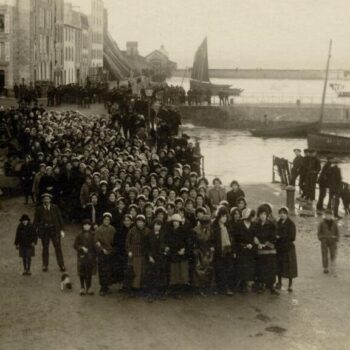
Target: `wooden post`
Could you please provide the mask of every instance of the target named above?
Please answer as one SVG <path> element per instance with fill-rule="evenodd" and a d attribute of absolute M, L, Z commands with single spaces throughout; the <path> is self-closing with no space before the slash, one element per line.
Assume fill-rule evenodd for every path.
<path fill-rule="evenodd" d="M 289 214 L 292 216 L 295 216 L 295 187 L 293 186 L 287 186 L 286 189 L 286 205 L 289 210 Z"/>

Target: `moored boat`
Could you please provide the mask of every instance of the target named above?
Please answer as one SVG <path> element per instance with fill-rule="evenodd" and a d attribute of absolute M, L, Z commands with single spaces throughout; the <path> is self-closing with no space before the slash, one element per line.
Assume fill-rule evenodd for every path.
<path fill-rule="evenodd" d="M 308 148 L 313 149 L 321 153 L 331 153 L 346 154 L 350 154 L 350 137 L 343 136 L 334 134 L 320 132 L 318 133 L 312 133 L 308 134 Z"/>
<path fill-rule="evenodd" d="M 319 128 L 319 122 L 314 122 L 310 123 L 303 123 L 293 124 L 286 126 L 282 126 L 272 127 L 268 125 L 262 128 L 250 130 L 251 134 L 258 137 L 307 137 L 308 133 L 317 132 Z"/>
<path fill-rule="evenodd" d="M 210 91 L 211 95 L 215 95 L 224 94 L 228 96 L 239 96 L 243 91 L 243 89 L 235 88 L 231 88 L 231 85 L 221 84 L 214 84 L 210 82 L 209 75 L 208 53 L 207 44 L 207 39 L 206 37 L 197 50 L 194 59 L 191 76 L 190 83 L 191 89 L 195 90 L 199 90 L 205 92 Z"/>

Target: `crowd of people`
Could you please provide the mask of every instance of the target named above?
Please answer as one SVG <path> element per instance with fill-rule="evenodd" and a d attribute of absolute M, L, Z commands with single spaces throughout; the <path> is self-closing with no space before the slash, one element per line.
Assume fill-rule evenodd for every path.
<path fill-rule="evenodd" d="M 319 189 L 319 196 L 317 202 L 317 210 L 320 212 L 324 211 L 324 203 L 328 190 L 328 198 L 327 209 L 332 210 L 335 218 L 340 219 L 339 211 L 340 199 L 342 199 L 344 205 L 345 213 L 349 215 L 350 195 L 349 185 L 343 183 L 342 179 L 341 170 L 338 165 L 340 160 L 335 157 L 329 157 L 322 167 L 321 162 L 317 155 L 316 151 L 311 149 L 304 149 L 304 156 L 303 156 L 300 149 L 294 149 L 295 156 L 291 170 L 291 178 L 290 182 L 293 187 L 296 183 L 296 181 L 299 177 L 299 185 L 301 192 L 301 200 L 313 202 L 316 198 L 316 186 L 318 183 Z"/>
<path fill-rule="evenodd" d="M 278 210 L 279 218 L 274 218 L 271 204 L 263 203 L 256 210 L 251 210 L 237 181 L 231 182 L 231 189 L 227 194 L 219 178 L 213 179 L 213 187 L 201 173 L 199 144 L 192 143 L 186 135 L 178 137 L 170 130 L 165 138 L 162 131 L 167 123 L 159 112 L 153 120 L 146 120 L 130 129 L 122 127 L 122 115 L 135 108 L 135 101 L 130 100 L 127 109 L 113 108 L 109 115 L 88 117 L 76 112 L 47 112 L 37 108 L 7 111 L 10 130 L 19 142 L 19 152 L 26 158 L 19 172 L 26 204 L 31 199 L 36 206 L 34 220 L 24 215 L 18 228 L 15 244 L 23 259 L 24 275 L 31 275 L 31 260 L 38 237 L 42 243 L 42 270 L 47 273 L 49 265 L 49 246 L 52 241 L 60 271 L 67 272 L 60 240 L 65 236 L 64 228 L 67 223 L 81 224 L 81 232 L 77 234 L 74 245 L 77 255 L 78 269 L 81 285 L 81 295 L 92 295 L 91 278 L 98 271 L 101 296 L 109 294 L 111 284 L 119 284 L 121 291 L 135 295 L 146 293 L 150 301 L 170 295 L 177 298 L 189 290 L 205 295 L 212 293 L 232 294 L 235 289 L 245 294 L 250 289 L 260 294 L 266 290 L 276 296 L 284 278 L 288 278 L 288 290 L 292 292 L 292 281 L 297 275 L 297 262 L 294 244 L 296 229 L 285 207 Z"/>

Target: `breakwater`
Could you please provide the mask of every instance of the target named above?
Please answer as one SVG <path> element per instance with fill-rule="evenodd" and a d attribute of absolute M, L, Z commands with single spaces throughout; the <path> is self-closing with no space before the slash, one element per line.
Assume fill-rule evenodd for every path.
<path fill-rule="evenodd" d="M 325 70 L 321 70 L 281 69 L 240 69 L 210 69 L 209 74 L 210 78 L 237 79 L 281 79 L 304 80 L 324 80 L 325 76 Z M 330 70 L 329 75 L 329 79 L 334 80 L 344 80 L 349 79 L 350 75 L 348 70 L 339 69 L 341 70 Z M 187 73 L 188 74 L 187 70 L 183 69 L 178 69 L 173 72 L 173 76 L 178 77 L 183 77 Z"/>
<path fill-rule="evenodd" d="M 230 128 L 245 129 L 258 127 L 262 125 L 264 121 L 264 115 L 267 115 L 269 121 L 276 125 L 287 125 L 293 123 L 302 123 L 316 121 L 319 119 L 321 106 L 317 104 L 304 105 L 290 104 L 241 104 L 226 106 L 178 106 L 178 109 L 182 115 L 184 121 L 197 125 L 215 128 Z M 324 128 L 350 128 L 350 106 L 340 105 L 327 105 L 325 109 Z"/>

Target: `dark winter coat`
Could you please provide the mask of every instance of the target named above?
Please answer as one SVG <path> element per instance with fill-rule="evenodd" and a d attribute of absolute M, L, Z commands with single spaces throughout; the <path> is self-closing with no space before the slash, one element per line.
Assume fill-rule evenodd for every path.
<path fill-rule="evenodd" d="M 256 234 L 256 223 L 251 223 L 249 229 L 242 220 L 237 226 L 237 230 L 235 230 L 235 238 L 237 257 L 236 263 L 237 265 L 237 279 L 243 281 L 250 281 L 254 280 L 255 276 L 255 268 L 256 250 L 256 246 L 254 242 L 254 238 Z M 250 250 L 247 246 L 249 244 L 253 245 Z"/>
<path fill-rule="evenodd" d="M 296 253 L 294 243 L 296 236 L 296 228 L 294 223 L 291 219 L 287 218 L 285 222 L 279 219 L 277 226 L 277 236 L 278 236 L 276 244 L 277 252 L 277 259 L 278 275 L 285 278 L 295 278 L 298 274 Z"/>
<path fill-rule="evenodd" d="M 222 251 L 221 232 L 220 226 L 218 222 L 214 222 L 211 227 L 211 243 L 215 250 L 215 257 L 218 258 L 223 256 L 225 252 Z M 226 227 L 228 231 L 229 237 L 231 244 L 231 249 L 230 253 L 234 253 L 235 249 L 235 245 L 234 238 L 230 229 L 228 225 L 226 225 Z"/>
<path fill-rule="evenodd" d="M 166 233 L 165 238 L 165 245 L 170 248 L 170 261 L 173 263 L 177 263 L 183 261 L 187 261 L 188 257 L 189 249 L 188 234 L 182 225 L 179 228 L 175 229 L 171 226 Z M 183 255 L 179 255 L 178 252 L 184 248 L 186 253 Z"/>
<path fill-rule="evenodd" d="M 15 240 L 14 244 L 19 247 L 19 251 L 20 257 L 23 257 L 24 255 L 28 256 L 34 256 L 35 252 L 34 245 L 36 245 L 37 241 L 37 236 L 34 227 L 30 222 L 26 226 L 22 223 L 20 223 L 17 228 Z"/>
<path fill-rule="evenodd" d="M 63 221 L 59 207 L 51 203 L 50 206 L 50 210 L 46 210 L 44 206 L 42 205 L 36 208 L 34 222 L 33 224 L 36 229 L 38 229 L 39 237 L 47 229 L 53 233 L 59 235 L 61 230 L 63 230 Z"/>
<path fill-rule="evenodd" d="M 227 200 L 229 204 L 230 208 L 237 206 L 237 200 L 241 197 L 245 197 L 245 193 L 240 189 L 236 190 L 238 191 L 231 190 L 228 192 L 227 193 Z"/>
<path fill-rule="evenodd" d="M 341 171 L 339 167 L 337 166 L 331 166 L 328 173 L 328 178 L 329 188 L 331 192 L 340 193 L 342 188 L 342 180 Z"/>
<path fill-rule="evenodd" d="M 95 237 L 93 231 L 86 232 L 82 231 L 77 236 L 74 243 L 74 248 L 77 252 L 77 269 L 79 275 L 83 275 L 86 270 L 90 268 L 94 274 L 96 269 L 96 259 L 97 253 L 95 243 Z M 82 247 L 89 249 L 86 253 L 83 251 Z"/>

